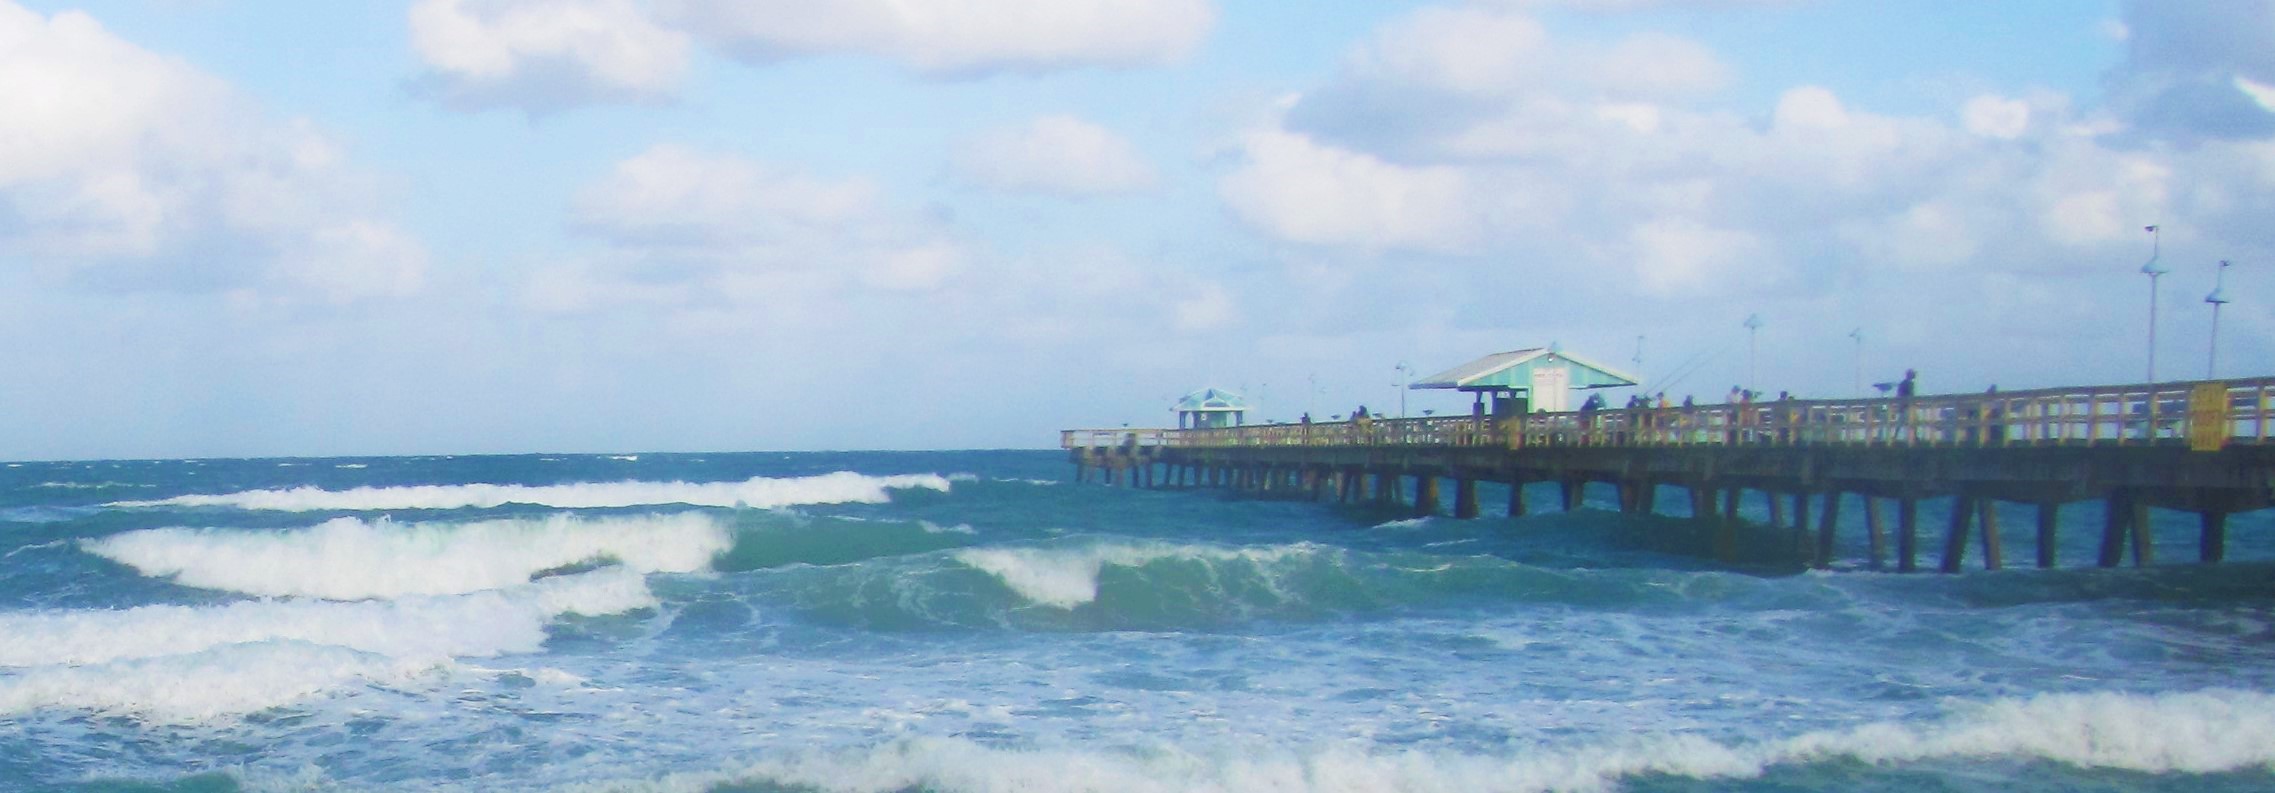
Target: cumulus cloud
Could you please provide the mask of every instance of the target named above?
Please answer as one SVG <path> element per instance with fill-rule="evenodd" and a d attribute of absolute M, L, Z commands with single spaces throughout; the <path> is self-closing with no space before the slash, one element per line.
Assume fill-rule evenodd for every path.
<path fill-rule="evenodd" d="M 816 3 L 799 0 L 664 0 L 659 3 L 664 17 L 738 57 L 759 62 L 812 54 L 857 53 L 892 59 L 926 74 L 964 74 L 1003 71 L 1038 71 L 1087 66 L 1131 67 L 1160 65 L 1181 59 L 1195 48 L 1214 24 L 1215 10 L 1209 0 L 957 0 L 953 2 L 911 3 L 880 0 Z"/>
<path fill-rule="evenodd" d="M 1003 190 L 1037 192 L 1070 196 L 1087 196 L 1132 191 L 1152 185 L 1155 177 L 1153 169 L 1140 159 L 1127 140 L 1098 125 L 1071 116 L 1055 115 L 1042 117 L 1018 127 L 987 132 L 960 144 L 952 162 L 958 173 L 975 183 Z"/>
<path fill-rule="evenodd" d="M 1262 130 L 1247 134 L 1240 147 L 1244 163 L 1223 179 L 1219 192 L 1238 217 L 1278 238 L 1306 243 L 1453 252 L 1465 249 L 1473 242 L 1482 221 L 1469 175 L 1450 167 L 1406 167 L 1362 153 L 1322 144 L 1307 137 L 1281 130 Z"/>
<path fill-rule="evenodd" d="M 252 290 L 265 297 L 314 297 L 335 301 L 408 294 L 421 285 L 427 255 L 419 242 L 366 210 L 368 191 L 332 141 L 305 122 L 271 120 L 223 81 L 120 39 L 85 14 L 65 12 L 49 17 L 0 0 L 0 248 L 65 263 L 83 277 L 116 289 L 182 288 Z"/>
<path fill-rule="evenodd" d="M 1495 326 L 1516 312 L 1527 328 L 1602 325 L 1601 316 L 1637 316 L 1637 333 L 1722 305 L 1734 319 L 1761 310 L 1833 323 L 1879 325 L 1889 340 L 1992 337 L 2079 340 L 2109 330 L 2075 325 L 2093 309 L 1997 313 L 1991 304 L 2096 306 L 2133 295 L 2128 274 L 2146 253 L 2142 225 L 2165 223 L 2167 249 L 2218 250 L 2216 258 L 2275 254 L 2275 239 L 2251 214 L 2275 210 L 2275 140 L 2197 135 L 2169 147 L 2105 109 L 2023 85 L 1985 92 L 1920 115 L 1883 113 L 1827 85 L 1783 85 L 1766 108 L 1730 107 L 1718 95 L 1737 75 L 1720 67 L 1604 69 L 1567 79 L 1573 63 L 1608 64 L 1625 52 L 1696 64 L 1721 63 L 1705 46 L 1644 31 L 1602 42 L 1560 31 L 1502 4 L 1427 7 L 1392 21 L 1354 47 L 1341 70 L 1238 138 L 1232 165 L 1218 182 L 1228 210 L 1266 240 L 1304 245 L 1302 258 L 1328 261 L 1344 272 L 1442 280 L 1411 306 L 1369 308 Z M 2263 53 L 2236 46 L 2217 59 L 2220 79 L 2257 108 L 2247 64 Z M 2047 371 L 2091 362 L 2048 360 L 2029 365 Z"/>
<path fill-rule="evenodd" d="M 967 254 L 948 234 L 919 218 L 887 206 L 874 185 L 863 179 L 830 179 L 728 153 L 664 143 L 621 161 L 574 196 L 570 227 L 605 246 L 603 254 L 539 274 L 524 293 L 530 305 L 547 311 L 570 312 L 624 307 L 765 306 L 785 312 L 812 312 L 858 288 L 918 293 L 939 288 L 963 269 Z"/>
<path fill-rule="evenodd" d="M 2275 85 L 2275 0 L 2240 0 L 2217 3 L 2172 3 L 2131 0 L 2123 5 L 2121 26 L 2128 46 L 2128 59 L 2109 74 L 2113 103 L 2130 122 L 2150 136 L 2188 143 L 2205 140 L 2259 139 L 2275 135 L 2275 109 L 2260 101 L 2246 85 Z"/>
<path fill-rule="evenodd" d="M 634 0 L 423 0 L 408 11 L 412 46 L 430 71 L 428 85 L 445 103 L 462 107 L 511 106 L 542 112 L 590 101 L 653 100 L 670 95 L 686 69 L 689 49 L 686 35 L 657 25 Z"/>

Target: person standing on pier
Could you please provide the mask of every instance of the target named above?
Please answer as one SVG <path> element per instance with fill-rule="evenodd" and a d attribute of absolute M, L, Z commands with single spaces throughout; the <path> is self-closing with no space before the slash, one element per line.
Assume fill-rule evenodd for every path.
<path fill-rule="evenodd" d="M 1916 388 L 1916 370 L 1907 368 L 1903 379 L 1896 384 L 1896 401 L 1898 437 L 1908 443 L 1913 440 L 1911 404 Z"/>

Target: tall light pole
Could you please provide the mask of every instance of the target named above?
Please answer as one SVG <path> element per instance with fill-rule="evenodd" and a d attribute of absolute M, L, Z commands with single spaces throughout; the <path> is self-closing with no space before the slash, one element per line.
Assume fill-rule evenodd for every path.
<path fill-rule="evenodd" d="M 2211 305 L 2213 312 L 2208 360 L 2207 379 L 2217 379 L 2217 352 L 2220 307 L 2230 301 L 2224 296 L 2224 273 L 2231 264 L 2228 260 L 2221 260 L 2217 272 L 2215 289 L 2203 300 Z"/>
<path fill-rule="evenodd" d="M 1394 366 L 1394 370 L 1400 374 L 1400 381 L 1394 384 L 1399 386 L 1399 402 L 1400 408 L 1399 415 L 1400 419 L 1407 418 L 1407 393 L 1410 388 L 1411 377 L 1413 370 L 1406 362 L 1401 362 Z"/>
<path fill-rule="evenodd" d="M 2156 369 L 2155 365 L 2156 343 L 2158 277 L 2170 271 L 2160 263 L 2161 243 L 2160 225 L 2145 226 L 2146 231 L 2152 234 L 2152 258 L 2141 267 L 2140 272 L 2149 276 L 2151 283 L 2149 311 L 2147 366 L 2147 382 L 2153 385 L 2156 381 Z"/>
<path fill-rule="evenodd" d="M 1863 344 L 1864 340 L 1860 327 L 1853 330 L 1849 336 L 1855 340 L 1855 377 L 1853 389 L 1856 397 L 1860 398 L 1864 397 L 1862 376 L 1863 364 Z"/>
<path fill-rule="evenodd" d="M 1756 381 L 1758 350 L 1758 331 L 1764 324 L 1759 314 L 1750 314 L 1742 325 L 1749 330 L 1749 364 L 1746 391 L 1751 392 L 1756 391 Z"/>
<path fill-rule="evenodd" d="M 1639 334 L 1636 338 L 1636 350 L 1632 361 L 1635 367 L 1635 375 L 1637 376 L 1639 388 L 1645 379 L 1643 371 L 1645 336 Z"/>

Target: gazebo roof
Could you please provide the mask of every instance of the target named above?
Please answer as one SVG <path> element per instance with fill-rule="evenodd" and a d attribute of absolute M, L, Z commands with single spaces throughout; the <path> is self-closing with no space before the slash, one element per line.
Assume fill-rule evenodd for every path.
<path fill-rule="evenodd" d="M 1242 412 L 1247 410 L 1245 399 L 1236 393 L 1211 387 L 1189 393 L 1179 400 L 1173 410 L 1182 413 Z"/>
<path fill-rule="evenodd" d="M 1532 371 L 1544 365 L 1561 364 L 1572 373 L 1568 384 L 1574 388 L 1597 388 L 1636 385 L 1636 378 L 1626 373 L 1571 354 L 1553 346 L 1521 349 L 1491 354 L 1436 374 L 1412 384 L 1412 389 L 1453 389 L 1471 391 L 1525 390 L 1532 388 Z"/>

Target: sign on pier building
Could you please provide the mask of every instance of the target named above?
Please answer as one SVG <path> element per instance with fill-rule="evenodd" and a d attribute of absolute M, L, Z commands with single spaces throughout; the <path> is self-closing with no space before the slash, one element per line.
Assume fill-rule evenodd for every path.
<path fill-rule="evenodd" d="M 1637 385 L 1637 379 L 1632 375 L 1571 354 L 1553 345 L 1491 354 L 1410 384 L 1412 389 L 1449 389 L 1477 394 L 1477 411 L 1482 414 L 1488 398 L 1492 403 L 1492 414 L 1498 417 L 1513 416 L 1531 412 L 1563 412 L 1576 408 L 1570 397 L 1573 390 Z"/>

